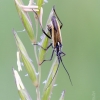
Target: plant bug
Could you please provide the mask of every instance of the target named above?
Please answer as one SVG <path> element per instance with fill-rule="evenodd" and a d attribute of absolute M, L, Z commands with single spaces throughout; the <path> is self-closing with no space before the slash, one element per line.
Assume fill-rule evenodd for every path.
<path fill-rule="evenodd" d="M 63 25 L 58 16 L 55 10 L 55 8 L 53 5 L 53 10 L 54 14 L 51 18 L 51 21 L 49 25 L 47 25 L 48 31 L 50 32 L 50 36 L 45 32 L 41 24 L 38 16 L 36 12 L 34 11 L 39 21 L 40 25 L 42 29 L 42 31 L 48 38 L 52 40 L 52 42 L 48 45 L 49 46 L 45 49 L 41 46 L 42 45 L 36 44 L 33 45 L 38 45 L 39 46 L 45 50 L 47 50 L 48 48 L 52 46 L 53 49 L 52 54 L 49 60 L 43 60 L 43 62 L 41 64 L 46 61 L 51 61 L 53 57 L 54 53 L 55 52 L 58 59 L 58 66 L 54 76 L 52 80 L 49 85 L 51 84 L 53 80 L 57 73 L 60 63 L 61 62 L 65 70 L 68 75 L 69 79 L 72 85 L 72 82 L 69 74 L 65 66 L 64 65 L 63 61 L 62 60 L 62 56 L 65 56 L 65 54 L 66 53 L 62 52 L 62 42 L 61 29 Z M 59 25 L 58 21 L 59 21 L 61 25 Z"/>

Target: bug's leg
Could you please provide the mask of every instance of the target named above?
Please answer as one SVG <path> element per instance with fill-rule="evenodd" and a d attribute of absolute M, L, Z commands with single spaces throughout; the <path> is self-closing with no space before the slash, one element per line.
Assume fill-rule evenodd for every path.
<path fill-rule="evenodd" d="M 45 32 L 43 28 L 42 27 L 42 32 L 50 39 L 52 38 Z"/>
<path fill-rule="evenodd" d="M 58 62 L 59 62 L 55 73 L 51 81 L 46 89 L 46 91 L 49 86 L 50 86 L 54 79 L 58 71 L 60 63 L 60 60 L 58 58 Z"/>
<path fill-rule="evenodd" d="M 50 56 L 50 59 L 46 60 L 43 60 L 43 61 L 40 65 L 44 62 L 47 61 L 51 61 L 53 57 L 54 53 L 54 49 L 52 52 L 51 58 Z"/>
<path fill-rule="evenodd" d="M 46 49 L 47 51 L 49 47 L 53 45 L 52 44 L 51 42 L 48 47 Z"/>
<path fill-rule="evenodd" d="M 42 27 L 42 32 L 50 39 L 52 38 L 46 33 L 41 24 L 37 13 L 32 9 L 33 11 L 36 15 L 39 22 L 41 29 Z"/>
<path fill-rule="evenodd" d="M 57 18 L 61 24 L 60 26 L 60 30 L 62 28 L 63 24 L 59 18 L 56 12 L 55 7 L 56 6 L 53 6 L 53 10 Z"/>
<path fill-rule="evenodd" d="M 39 46 L 44 50 L 48 50 L 49 47 L 52 46 L 52 43 L 50 43 L 47 48 L 43 48 L 41 45 L 37 44 L 32 44 L 35 45 Z"/>
<path fill-rule="evenodd" d="M 64 52 L 61 52 L 60 56 L 61 54 L 61 58 L 62 57 L 66 55 Z"/>
<path fill-rule="evenodd" d="M 32 45 L 36 45 L 40 47 L 44 50 L 47 50 L 40 45 L 36 43 Z"/>

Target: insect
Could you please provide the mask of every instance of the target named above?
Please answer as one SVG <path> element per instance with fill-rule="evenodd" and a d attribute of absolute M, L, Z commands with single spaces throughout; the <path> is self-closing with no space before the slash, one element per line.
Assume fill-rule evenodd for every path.
<path fill-rule="evenodd" d="M 53 5 L 53 10 L 54 14 L 51 18 L 51 21 L 49 25 L 47 25 L 48 31 L 50 32 L 50 36 L 45 32 L 40 22 L 40 20 L 39 22 L 42 29 L 42 31 L 48 38 L 52 40 L 52 42 L 48 45 L 49 46 L 45 49 L 41 46 L 42 45 L 36 44 L 33 45 L 38 45 L 39 46 L 45 50 L 47 50 L 48 48 L 52 46 L 53 49 L 52 54 L 49 60 L 43 60 L 43 62 L 41 64 L 46 61 L 51 61 L 53 57 L 54 53 L 55 52 L 58 59 L 58 66 L 54 76 L 52 80 L 49 85 L 51 84 L 53 80 L 56 75 L 59 68 L 60 63 L 62 63 L 63 66 L 65 70 L 68 75 L 69 79 L 72 85 L 72 82 L 69 74 L 65 66 L 64 65 L 63 60 L 62 62 L 62 57 L 66 55 L 64 54 L 66 53 L 62 52 L 62 42 L 61 29 L 63 25 L 58 16 L 55 10 L 55 8 Z M 38 17 L 37 13 L 35 11 L 35 13 L 37 16 Z M 58 21 L 59 21 L 61 25 L 59 25 Z M 39 20 L 39 18 L 37 19 Z"/>

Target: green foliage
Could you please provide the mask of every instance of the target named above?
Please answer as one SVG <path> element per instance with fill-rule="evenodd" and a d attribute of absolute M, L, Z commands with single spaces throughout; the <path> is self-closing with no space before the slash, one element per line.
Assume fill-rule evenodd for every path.
<path fill-rule="evenodd" d="M 23 4 L 21 0 L 17 0 L 19 1 L 15 0 L 15 4 L 19 15 L 23 24 L 23 25 L 25 28 L 25 29 L 27 32 L 32 43 L 34 43 L 35 42 L 34 33 L 32 25 L 31 20 L 27 12 L 23 11 L 23 9 L 19 7 Z"/>

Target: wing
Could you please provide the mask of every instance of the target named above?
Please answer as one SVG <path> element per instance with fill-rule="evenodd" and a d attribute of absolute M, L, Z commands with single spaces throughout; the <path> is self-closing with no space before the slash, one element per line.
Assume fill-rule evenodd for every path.
<path fill-rule="evenodd" d="M 56 20 L 54 24 L 52 21 L 52 35 L 53 47 L 55 48 L 57 43 L 60 42 L 62 45 L 62 40 L 60 27 L 58 22 L 56 18 Z"/>

